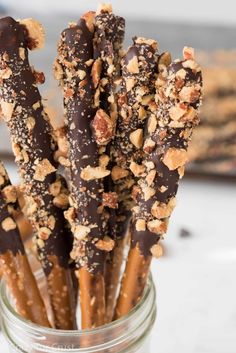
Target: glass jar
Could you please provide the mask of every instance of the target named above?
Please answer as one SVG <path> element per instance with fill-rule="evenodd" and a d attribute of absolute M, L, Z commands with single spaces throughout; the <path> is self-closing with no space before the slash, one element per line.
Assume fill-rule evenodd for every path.
<path fill-rule="evenodd" d="M 150 276 L 143 296 L 141 300 L 129 314 L 120 319 L 96 329 L 77 331 L 65 331 L 45 328 L 34 324 L 24 319 L 17 314 L 14 308 L 14 303 L 4 281 L 2 281 L 0 289 L 0 304 L 2 316 L 2 330 L 5 337 L 8 342 L 10 353 L 93 353 L 146 353 L 150 352 L 149 347 L 150 336 L 151 330 L 156 318 L 156 297 L 154 284 Z M 42 271 L 38 271 L 36 275 L 42 294 L 45 290 L 45 283 Z"/>

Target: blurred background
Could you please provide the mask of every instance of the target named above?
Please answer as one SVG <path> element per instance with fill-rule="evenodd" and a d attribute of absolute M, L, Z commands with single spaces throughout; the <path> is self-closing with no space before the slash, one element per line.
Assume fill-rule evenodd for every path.
<path fill-rule="evenodd" d="M 203 68 L 204 84 L 204 101 L 201 113 L 201 123 L 194 135 L 189 154 L 190 161 L 185 178 L 181 184 L 178 196 L 178 204 L 170 223 L 168 235 L 162 244 L 164 252 L 162 259 L 153 262 L 153 273 L 157 288 L 158 316 L 152 337 L 152 352 L 169 353 L 235 353 L 236 348 L 236 254 L 235 216 L 236 212 L 236 44 L 235 40 L 236 26 L 236 6 L 234 1 L 227 0 L 217 3 L 211 0 L 194 2 L 183 0 L 176 2 L 160 2 L 153 0 L 137 1 L 112 0 L 114 12 L 126 18 L 126 47 L 131 43 L 131 38 L 135 35 L 158 39 L 160 51 L 170 50 L 174 59 L 181 56 L 183 46 L 188 45 L 196 48 L 196 55 Z M 75 21 L 84 11 L 96 9 L 98 2 L 91 0 L 83 1 L 73 0 L 62 2 L 56 1 L 0 0 L 0 9 L 1 17 L 8 15 L 16 18 L 35 17 L 44 25 L 46 32 L 46 45 L 44 49 L 30 54 L 31 61 L 37 70 L 46 72 L 46 83 L 40 88 L 55 124 L 60 124 L 62 120 L 61 100 L 60 93 L 52 75 L 52 65 L 56 52 L 56 44 L 60 34 L 69 21 Z M 0 157 L 7 165 L 10 176 L 15 183 L 19 182 L 11 151 L 10 140 L 3 124 L 0 120 Z"/>

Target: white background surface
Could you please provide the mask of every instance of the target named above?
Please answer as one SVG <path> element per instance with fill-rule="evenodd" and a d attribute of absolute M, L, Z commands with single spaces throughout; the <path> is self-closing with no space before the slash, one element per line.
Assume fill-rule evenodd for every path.
<path fill-rule="evenodd" d="M 196 182 L 184 180 L 180 188 L 178 197 L 179 201 L 172 217 L 168 234 L 164 242 L 165 250 L 165 256 L 159 260 L 153 261 L 153 274 L 157 289 L 158 316 L 152 335 L 152 346 L 151 353 L 235 353 L 236 349 L 236 244 L 235 224 L 236 210 L 236 185 L 230 183 Z M 187 229 L 193 234 L 185 238 L 179 237 L 179 232 L 182 227 Z M 8 353 L 3 339 L 0 337 L 0 353 Z"/>
<path fill-rule="evenodd" d="M 28 10 L 36 10 L 41 11 L 49 15 L 52 10 L 55 15 L 58 12 L 70 12 L 79 10 L 88 11 L 86 10 L 96 8 L 98 3 L 103 2 L 110 2 L 113 4 L 113 8 L 122 15 L 129 16 L 144 17 L 172 20 L 177 21 L 198 22 L 226 24 L 236 24 L 236 4 L 234 0 L 215 1 L 213 0 L 198 0 L 194 1 L 184 0 L 173 1 L 153 0 L 105 0 L 101 1 L 95 0 L 71 0 L 67 1 L 49 0 L 19 0 L 0 0 L 0 3 L 6 4 L 15 7 Z"/>

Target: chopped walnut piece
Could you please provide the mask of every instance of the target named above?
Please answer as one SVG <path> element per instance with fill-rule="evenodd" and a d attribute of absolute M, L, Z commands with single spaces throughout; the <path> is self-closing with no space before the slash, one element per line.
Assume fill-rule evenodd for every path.
<path fill-rule="evenodd" d="M 143 108 L 145 107 L 140 106 L 138 112 L 138 116 L 140 120 L 142 120 L 146 119 L 147 115 L 147 113 L 145 109 Z"/>
<path fill-rule="evenodd" d="M 91 231 L 90 227 L 85 226 L 81 225 L 76 225 L 73 230 L 74 237 L 79 240 L 83 240 L 90 232 Z"/>
<path fill-rule="evenodd" d="M 71 164 L 68 158 L 66 158 L 63 156 L 59 156 L 58 159 L 59 164 L 65 167 L 70 167 Z"/>
<path fill-rule="evenodd" d="M 126 89 L 128 93 L 134 86 L 136 82 L 134 78 L 128 78 L 125 80 L 126 84 Z"/>
<path fill-rule="evenodd" d="M 173 120 L 179 120 L 186 112 L 186 106 L 182 104 L 178 104 L 176 105 L 171 107 L 169 111 L 170 118 Z"/>
<path fill-rule="evenodd" d="M 149 133 L 151 134 L 155 132 L 157 125 L 157 120 L 155 115 L 151 115 L 149 119 L 148 120 L 147 128 Z"/>
<path fill-rule="evenodd" d="M 158 48 L 158 44 L 155 40 L 151 39 L 149 39 L 142 37 L 138 37 L 136 38 L 135 39 L 135 43 L 138 44 L 147 44 L 147 45 L 152 47 L 155 50 L 159 49 Z"/>
<path fill-rule="evenodd" d="M 54 216 L 52 215 L 50 215 L 48 219 L 48 227 L 52 230 L 55 228 L 56 220 Z"/>
<path fill-rule="evenodd" d="M 139 73 L 139 69 L 138 60 L 137 56 L 135 56 L 130 60 L 129 61 L 127 65 L 127 70 L 131 73 L 135 74 Z"/>
<path fill-rule="evenodd" d="M 4 231 L 8 232 L 8 231 L 16 229 L 16 224 L 14 220 L 10 217 L 5 218 L 1 223 L 1 226 Z"/>
<path fill-rule="evenodd" d="M 39 108 L 40 108 L 41 104 L 40 101 L 37 102 L 32 105 L 32 107 L 35 111 L 36 110 Z"/>
<path fill-rule="evenodd" d="M 156 218 L 161 219 L 170 217 L 176 204 L 176 201 L 174 196 L 168 203 L 168 204 L 158 202 L 158 201 L 155 202 L 152 207 L 151 210 L 152 215 Z"/>
<path fill-rule="evenodd" d="M 81 18 L 85 20 L 87 28 L 88 28 L 90 32 L 94 32 L 94 25 L 95 13 L 92 11 L 88 11 L 90 12 L 85 13 Z"/>
<path fill-rule="evenodd" d="M 35 118 L 33 117 L 28 117 L 26 121 L 26 125 L 29 131 L 33 130 L 34 127 L 36 122 L 35 123 Z"/>
<path fill-rule="evenodd" d="M 50 163 L 48 159 L 44 159 L 42 160 L 37 162 L 36 166 L 34 167 L 35 171 L 33 178 L 38 181 L 44 181 L 47 175 L 48 175 L 56 171 L 56 168 Z"/>
<path fill-rule="evenodd" d="M 163 249 L 161 245 L 159 244 L 155 244 L 157 245 L 153 245 L 151 248 L 151 250 L 150 250 L 153 256 L 153 257 L 158 258 L 162 257 L 163 255 Z"/>
<path fill-rule="evenodd" d="M 0 78 L 3 79 L 8 79 L 12 74 L 12 69 L 11 71 L 10 67 L 6 67 L 5 69 L 0 70 Z"/>
<path fill-rule="evenodd" d="M 177 169 L 177 168 L 185 165 L 188 159 L 187 155 L 187 151 L 184 149 L 179 149 L 172 147 L 174 148 L 169 148 L 166 152 L 163 159 L 163 163 L 170 169 L 168 170 L 173 170 Z"/>
<path fill-rule="evenodd" d="M 41 24 L 37 21 L 31 18 L 27 18 L 19 21 L 21 25 L 25 26 L 27 30 L 29 39 L 28 37 L 27 45 L 30 50 L 39 49 L 40 49 L 44 46 L 45 38 L 45 33 L 43 28 Z"/>
<path fill-rule="evenodd" d="M 140 165 L 132 161 L 130 164 L 130 169 L 133 174 L 137 177 L 142 175 L 145 171 L 145 166 L 141 165 Z"/>
<path fill-rule="evenodd" d="M 69 207 L 65 212 L 64 210 L 64 215 L 66 220 L 71 224 L 69 225 L 72 225 L 75 219 L 76 214 L 75 212 L 75 208 L 73 207 Z"/>
<path fill-rule="evenodd" d="M 9 122 L 10 121 L 14 110 L 15 104 L 16 103 L 12 103 L 1 100 L 0 103 L 1 108 L 4 120 L 7 122 Z"/>
<path fill-rule="evenodd" d="M 108 252 L 112 251 L 115 245 L 115 244 L 114 240 L 107 236 L 104 236 L 104 238 L 99 240 L 96 244 L 95 244 L 98 249 L 104 251 Z"/>
<path fill-rule="evenodd" d="M 180 99 L 185 102 L 194 103 L 199 99 L 200 95 L 200 91 L 193 87 L 183 87 L 180 92 L 179 95 Z"/>
<path fill-rule="evenodd" d="M 5 198 L 6 203 L 15 203 L 17 199 L 17 192 L 16 187 L 12 185 L 9 185 L 5 187 L 2 191 L 2 192 L 4 196 L 4 200 Z"/>
<path fill-rule="evenodd" d="M 145 177 L 148 186 L 151 186 L 154 181 L 156 174 L 156 170 L 153 169 L 147 174 L 146 179 Z"/>
<path fill-rule="evenodd" d="M 86 181 L 92 181 L 90 180 L 100 179 L 105 177 L 109 175 L 110 173 L 110 171 L 100 166 L 96 167 L 92 167 L 89 165 L 82 170 L 80 174 L 81 178 Z"/>
<path fill-rule="evenodd" d="M 119 180 L 119 179 L 127 177 L 129 175 L 129 171 L 118 166 L 114 166 L 112 169 L 111 174 L 112 180 L 115 181 Z"/>
<path fill-rule="evenodd" d="M 150 187 L 150 186 L 143 185 L 142 187 L 141 185 L 142 190 L 144 194 L 144 200 L 147 201 L 155 194 L 155 189 Z"/>
<path fill-rule="evenodd" d="M 144 143 L 143 149 L 145 153 L 146 153 L 150 154 L 154 149 L 156 145 L 154 141 L 151 138 L 147 138 Z"/>
<path fill-rule="evenodd" d="M 79 80 L 83 80 L 86 76 L 86 72 L 83 70 L 79 70 L 77 71 L 78 77 L 81 79 Z"/>
<path fill-rule="evenodd" d="M 132 132 L 131 132 L 129 137 L 132 144 L 138 149 L 142 147 L 143 141 L 143 131 L 142 129 L 138 129 L 136 130 Z"/>
<path fill-rule="evenodd" d="M 64 193 L 60 193 L 59 195 L 55 196 L 53 200 L 53 204 L 57 207 L 63 209 L 67 208 L 69 204 L 69 200 L 68 195 Z"/>
<path fill-rule="evenodd" d="M 139 231 L 145 231 L 146 229 L 146 221 L 143 219 L 137 219 L 135 226 L 136 230 Z"/>
<path fill-rule="evenodd" d="M 38 233 L 38 237 L 43 240 L 47 240 L 49 237 L 51 233 L 51 230 L 49 228 L 45 227 L 41 227 L 40 229 L 39 227 Z"/>
<path fill-rule="evenodd" d="M 91 73 L 94 86 L 95 89 L 98 86 L 101 74 L 102 66 L 102 62 L 101 58 L 97 58 L 94 62 L 93 64 Z"/>
<path fill-rule="evenodd" d="M 106 113 L 104 110 L 100 109 L 96 112 L 96 114 L 91 124 L 93 130 L 94 136 L 94 137 L 98 145 L 106 145 L 109 143 L 113 136 L 114 130 L 114 125 L 111 119 Z"/>
<path fill-rule="evenodd" d="M 99 166 L 104 167 L 102 168 L 106 168 L 108 164 L 110 159 L 108 155 L 104 154 L 102 154 L 99 158 Z"/>
<path fill-rule="evenodd" d="M 150 232 L 155 233 L 161 235 L 165 234 L 167 230 L 167 223 L 163 221 L 159 220 L 152 220 L 147 223 L 147 227 Z"/>
<path fill-rule="evenodd" d="M 104 192 L 102 195 L 102 205 L 110 208 L 114 209 L 118 208 L 118 196 L 116 192 Z"/>

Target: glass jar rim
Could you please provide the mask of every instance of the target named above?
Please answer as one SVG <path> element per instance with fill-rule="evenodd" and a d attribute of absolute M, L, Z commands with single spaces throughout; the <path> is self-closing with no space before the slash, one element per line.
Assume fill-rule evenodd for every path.
<path fill-rule="evenodd" d="M 3 312 L 7 312 L 18 323 L 23 326 L 26 330 L 43 335 L 48 333 L 57 335 L 61 337 L 70 335 L 74 337 L 78 337 L 87 335 L 100 334 L 104 332 L 109 329 L 114 329 L 120 325 L 124 324 L 133 318 L 135 318 L 137 314 L 147 300 L 151 291 L 155 292 L 154 293 L 154 301 L 156 298 L 156 291 L 153 282 L 151 274 L 150 274 L 143 294 L 140 300 L 132 310 L 127 314 L 120 318 L 116 320 L 96 328 L 89 329 L 67 330 L 60 330 L 53 328 L 49 328 L 38 325 L 20 316 L 13 307 L 8 299 L 7 292 L 7 287 L 3 279 L 0 284 L 0 303 Z M 39 270 L 35 273 L 35 277 L 37 278 L 43 275 L 43 270 Z"/>

